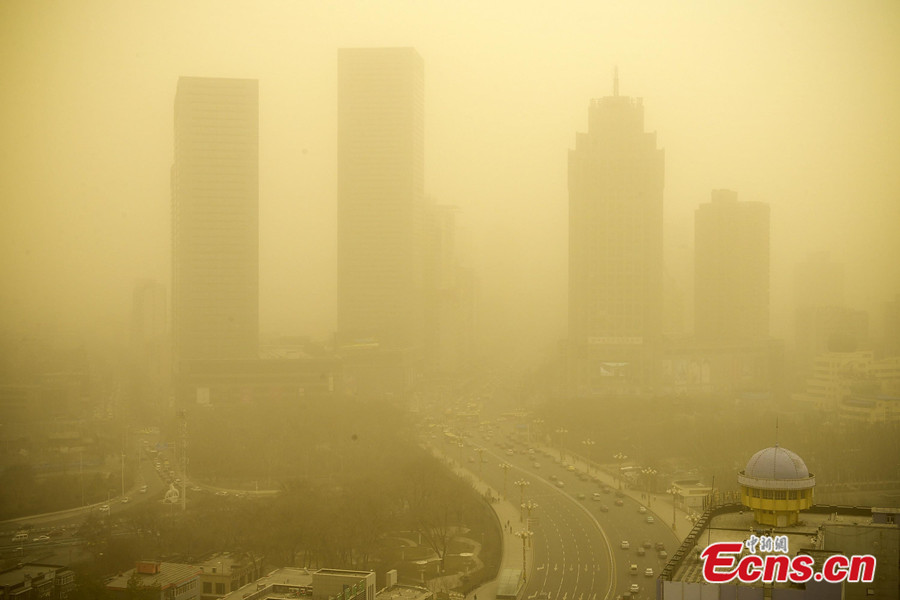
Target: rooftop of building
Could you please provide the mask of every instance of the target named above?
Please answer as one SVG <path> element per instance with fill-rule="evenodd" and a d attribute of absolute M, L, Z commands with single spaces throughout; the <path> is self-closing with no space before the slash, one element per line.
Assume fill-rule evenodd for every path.
<path fill-rule="evenodd" d="M 129 579 L 136 573 L 140 579 L 142 587 L 149 587 L 158 586 L 162 589 L 188 581 L 200 574 L 200 567 L 188 564 L 151 561 L 138 561 L 142 565 L 156 564 L 158 567 L 155 572 L 140 572 L 140 567 L 131 569 L 111 578 L 107 582 L 106 587 L 114 589 L 127 589 Z"/>
<path fill-rule="evenodd" d="M 788 540 L 788 554 L 792 556 L 801 552 L 814 555 L 825 551 L 825 537 L 823 533 L 829 525 L 842 525 L 898 528 L 896 524 L 884 524 L 873 521 L 873 514 L 884 509 L 874 509 L 870 507 L 857 507 L 818 505 L 800 513 L 800 521 L 795 525 L 783 527 L 770 527 L 756 523 L 753 511 L 738 504 L 730 504 L 717 507 L 703 514 L 660 574 L 661 579 L 689 583 L 703 583 L 703 564 L 700 558 L 701 551 L 710 544 L 718 542 L 745 542 L 750 535 L 763 536 L 786 536 Z M 790 586 L 787 582 L 778 586 Z"/>
<path fill-rule="evenodd" d="M 204 573 L 216 573 L 227 574 L 231 573 L 232 569 L 243 567 L 254 560 L 252 556 L 242 553 L 219 552 L 209 555 L 196 563 Z"/>
<path fill-rule="evenodd" d="M 224 596 L 223 600 L 251 600 L 293 598 L 297 598 L 296 587 L 311 587 L 314 572 L 303 568 L 284 567 L 273 571 L 257 580 L 246 585 Z"/>
<path fill-rule="evenodd" d="M 434 595 L 429 589 L 423 587 L 397 584 L 389 588 L 386 588 L 378 592 L 375 596 L 376 600 L 427 600 Z"/>
<path fill-rule="evenodd" d="M 759 479 L 784 480 L 795 480 L 808 478 L 810 474 L 806 465 L 799 455 L 777 445 L 763 449 L 753 455 L 748 462 L 742 474 L 748 477 Z"/>
<path fill-rule="evenodd" d="M 67 570 L 67 567 L 59 565 L 36 563 L 26 563 L 0 572 L 0 587 L 12 586 L 22 582 L 29 576 L 35 578 L 42 575 L 53 576 L 56 572 Z"/>

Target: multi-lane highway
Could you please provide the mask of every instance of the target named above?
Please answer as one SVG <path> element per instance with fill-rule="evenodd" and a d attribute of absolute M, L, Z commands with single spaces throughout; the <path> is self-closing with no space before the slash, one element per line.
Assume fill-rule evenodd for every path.
<path fill-rule="evenodd" d="M 644 508 L 627 494 L 617 492 L 606 477 L 597 473 L 585 473 L 583 464 L 577 470 L 559 460 L 558 454 L 542 448 L 530 448 L 521 442 L 505 449 L 474 436 L 460 454 L 468 463 L 469 468 L 501 494 L 506 486 L 507 497 L 517 505 L 524 499 L 539 505 L 532 510 L 533 560 L 524 592 L 524 597 L 557 600 L 596 600 L 613 599 L 628 592 L 635 598 L 653 598 L 656 577 L 666 562 L 658 555 L 657 544 L 661 544 L 670 552 L 677 546 L 678 540 L 661 518 Z M 513 530 L 525 529 L 524 523 L 511 523 Z M 529 481 L 525 486 L 516 485 L 516 481 Z M 507 471 L 499 466 L 504 463 L 511 465 Z M 485 448 L 476 453 L 474 447 Z M 474 456 L 475 465 L 468 461 Z"/>

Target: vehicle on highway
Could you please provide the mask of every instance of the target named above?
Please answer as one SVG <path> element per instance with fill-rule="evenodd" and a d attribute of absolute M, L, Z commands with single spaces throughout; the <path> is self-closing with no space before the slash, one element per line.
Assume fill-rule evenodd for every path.
<path fill-rule="evenodd" d="M 194 485 L 189 489 L 194 492 L 198 492 L 202 491 L 202 488 L 200 486 Z"/>
<path fill-rule="evenodd" d="M 602 512 L 607 512 L 609 511 L 609 507 L 606 505 L 604 504 L 600 506 L 599 510 Z"/>
<path fill-rule="evenodd" d="M 577 497 L 579 500 L 585 500 L 586 498 L 585 494 L 583 493 L 579 493 L 578 492 Z"/>
<path fill-rule="evenodd" d="M 216 496 L 220 496 L 225 497 L 223 496 L 228 496 L 229 494 L 227 491 L 221 490 L 215 493 Z"/>
<path fill-rule="evenodd" d="M 576 470 L 574 465 L 567 465 L 566 468 L 566 470 L 570 472 L 574 472 Z"/>
<path fill-rule="evenodd" d="M 110 506 L 107 504 L 100 506 L 99 510 L 101 511 L 99 512 L 109 513 L 110 509 Z"/>
<path fill-rule="evenodd" d="M 648 567 L 647 566 L 644 573 L 645 577 L 653 577 L 654 573 L 652 568 Z"/>
<path fill-rule="evenodd" d="M 50 540 L 51 538 L 47 535 L 42 535 L 37 537 L 33 538 L 32 542 L 46 542 Z"/>
<path fill-rule="evenodd" d="M 647 512 L 647 508 L 645 506 L 641 505 L 638 510 L 640 512 L 638 513 L 644 514 Z"/>
<path fill-rule="evenodd" d="M 660 560 L 667 560 L 668 556 L 666 551 L 664 550 L 660 550 L 657 555 Z"/>
<path fill-rule="evenodd" d="M 28 532 L 18 532 L 13 536 L 11 541 L 15 542 L 22 541 L 27 541 L 28 537 Z"/>
<path fill-rule="evenodd" d="M 654 522 L 654 517 L 650 515 L 649 514 L 646 518 L 646 522 L 649 524 L 653 524 Z"/>
<path fill-rule="evenodd" d="M 538 462 L 534 462 L 533 464 L 533 468 L 540 468 L 541 466 L 542 465 Z"/>
<path fill-rule="evenodd" d="M 645 540 L 642 544 L 642 547 L 646 549 L 651 549 L 653 546 L 653 542 L 649 540 Z"/>
<path fill-rule="evenodd" d="M 148 486 L 146 485 L 142 485 L 139 490 L 140 493 L 146 493 L 148 490 Z"/>
<path fill-rule="evenodd" d="M 640 556 L 645 556 L 646 552 L 646 549 L 642 547 L 638 547 L 637 551 L 637 555 Z"/>
<path fill-rule="evenodd" d="M 634 594 L 634 593 L 638 593 L 640 591 L 640 587 L 635 583 L 636 584 L 631 584 L 629 591 Z"/>
<path fill-rule="evenodd" d="M 622 499 L 621 498 L 617 498 L 614 503 L 618 506 L 623 506 L 624 503 Z"/>
<path fill-rule="evenodd" d="M 557 479 L 555 483 L 557 487 L 561 488 L 565 485 L 563 481 L 558 479 Z"/>
<path fill-rule="evenodd" d="M 630 575 L 635 576 L 637 576 L 639 572 L 638 565 L 636 564 L 631 564 L 629 569 Z"/>
<path fill-rule="evenodd" d="M 127 503 L 130 502 L 130 498 L 126 496 L 121 499 L 122 504 L 123 503 Z"/>
<path fill-rule="evenodd" d="M 602 495 L 598 492 L 594 492 L 592 495 L 592 499 L 596 501 L 601 501 L 602 499 Z"/>
<path fill-rule="evenodd" d="M 628 541 L 624 540 L 622 540 L 620 545 L 621 549 L 626 550 L 627 550 L 630 548 L 630 544 Z"/>
<path fill-rule="evenodd" d="M 615 496 L 618 498 L 623 498 L 625 493 L 620 490 L 618 490 L 615 492 Z"/>

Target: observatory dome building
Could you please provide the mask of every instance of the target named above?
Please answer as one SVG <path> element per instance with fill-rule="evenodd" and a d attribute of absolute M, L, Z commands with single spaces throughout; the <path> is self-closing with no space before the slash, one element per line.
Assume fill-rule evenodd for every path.
<path fill-rule="evenodd" d="M 740 485 L 741 503 L 752 510 L 758 523 L 778 527 L 783 527 L 796 524 L 799 519 L 799 512 L 812 507 L 815 478 L 808 470 L 803 460 L 795 453 L 776 445 L 757 452 L 751 457 L 744 470 L 739 473 L 738 480 Z"/>

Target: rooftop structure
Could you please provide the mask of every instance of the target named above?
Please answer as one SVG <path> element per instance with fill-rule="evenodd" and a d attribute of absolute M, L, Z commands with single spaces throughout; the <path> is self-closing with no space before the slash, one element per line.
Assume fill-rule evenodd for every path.
<path fill-rule="evenodd" d="M 144 590 L 157 589 L 161 600 L 187 600 L 199 597 L 200 588 L 199 583 L 200 567 L 188 564 L 143 560 L 137 562 L 135 568 L 120 574 L 107 581 L 106 588 L 109 592 L 125 595 L 130 593 L 130 587 Z"/>

